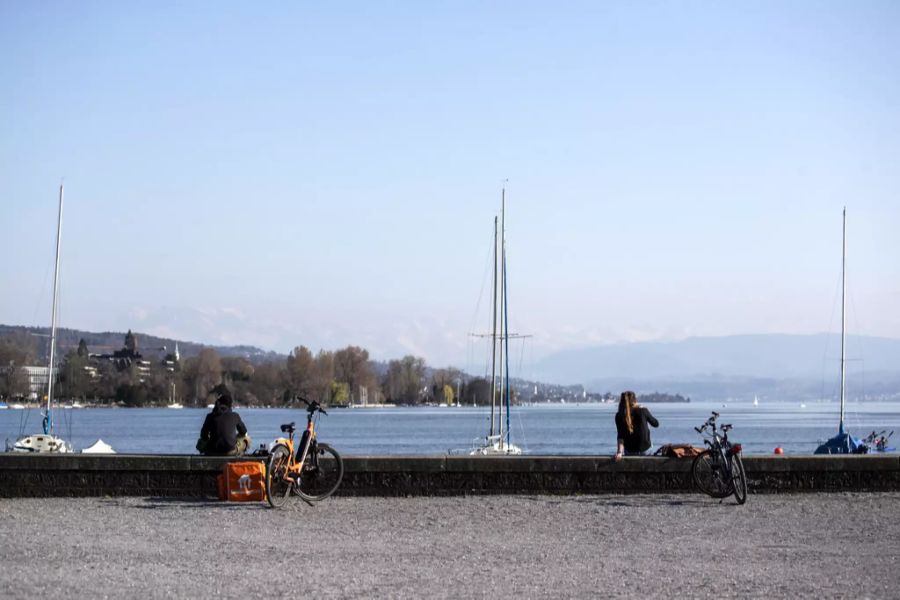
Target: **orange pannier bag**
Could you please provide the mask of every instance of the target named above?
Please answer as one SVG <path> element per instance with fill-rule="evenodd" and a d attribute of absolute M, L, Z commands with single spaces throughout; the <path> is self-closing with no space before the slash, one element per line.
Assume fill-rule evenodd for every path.
<path fill-rule="evenodd" d="M 225 499 L 232 501 L 262 501 L 266 500 L 265 483 L 265 467 L 263 463 L 256 461 L 226 463 L 223 468 L 223 472 Z"/>

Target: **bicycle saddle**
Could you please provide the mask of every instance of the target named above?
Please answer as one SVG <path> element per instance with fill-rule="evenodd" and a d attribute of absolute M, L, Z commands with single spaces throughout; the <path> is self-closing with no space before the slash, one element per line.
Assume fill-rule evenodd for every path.
<path fill-rule="evenodd" d="M 288 424 L 283 424 L 279 427 L 283 433 L 289 433 L 295 431 L 295 422 L 292 422 Z"/>

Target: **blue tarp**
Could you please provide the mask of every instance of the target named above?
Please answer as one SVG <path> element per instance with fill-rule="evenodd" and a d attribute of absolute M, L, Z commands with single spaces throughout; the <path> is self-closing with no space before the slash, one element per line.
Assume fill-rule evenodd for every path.
<path fill-rule="evenodd" d="M 855 438 L 841 430 L 836 436 L 828 440 L 816 449 L 814 454 L 863 454 L 868 452 L 868 447 L 862 440 Z"/>

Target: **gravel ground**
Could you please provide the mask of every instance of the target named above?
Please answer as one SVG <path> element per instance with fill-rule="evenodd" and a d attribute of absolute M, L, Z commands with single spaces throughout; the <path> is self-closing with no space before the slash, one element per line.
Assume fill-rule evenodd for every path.
<path fill-rule="evenodd" d="M 326 598 L 480 598 L 697 597 L 847 597 L 896 598 L 900 592 L 900 493 L 753 495 L 743 507 L 697 495 L 509 496 L 430 498 L 333 498 L 313 506 L 293 500 L 281 511 L 263 505 L 146 498 L 42 499 L 0 500 L 0 598 L 281 598 L 292 596 Z"/>

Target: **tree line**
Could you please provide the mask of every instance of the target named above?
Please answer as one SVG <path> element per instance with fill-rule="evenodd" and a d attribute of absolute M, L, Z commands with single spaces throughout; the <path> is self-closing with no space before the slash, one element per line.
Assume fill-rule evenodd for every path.
<path fill-rule="evenodd" d="M 93 355 L 82 338 L 77 349 L 70 349 L 58 364 L 58 381 L 53 394 L 60 399 L 103 405 L 150 406 L 174 403 L 199 407 L 209 404 L 208 392 L 219 383 L 225 383 L 232 390 L 236 403 L 243 406 L 294 406 L 298 396 L 332 406 L 346 406 L 352 404 L 389 404 L 408 405 L 453 403 L 486 405 L 490 403 L 490 383 L 483 378 L 472 377 L 455 368 L 431 369 L 423 358 L 410 355 L 384 363 L 371 360 L 368 350 L 357 346 L 315 352 L 304 346 L 297 346 L 288 356 L 254 361 L 244 357 L 222 356 L 213 348 L 204 348 L 195 356 L 182 358 L 169 354 L 162 358 L 145 358 L 138 352 L 136 338 L 129 331 L 123 349 L 111 355 Z M 19 332 L 0 336 L 0 398 L 23 398 L 31 394 L 29 378 L 20 366 L 35 364 L 38 355 L 34 337 Z"/>

